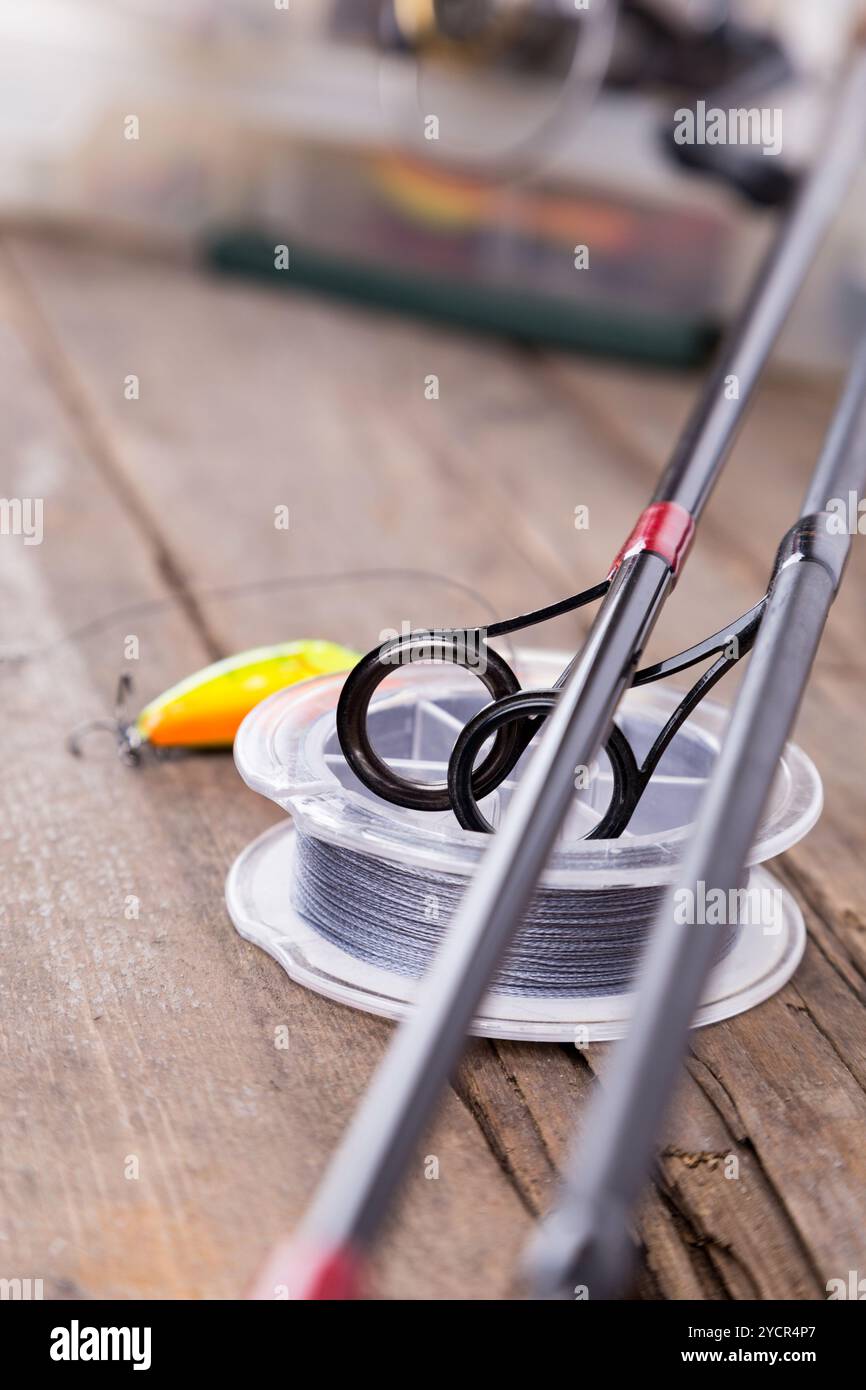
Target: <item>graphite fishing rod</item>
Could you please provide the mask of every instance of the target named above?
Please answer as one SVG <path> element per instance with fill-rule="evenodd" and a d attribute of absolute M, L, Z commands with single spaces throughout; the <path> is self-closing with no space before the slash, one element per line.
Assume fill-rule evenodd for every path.
<path fill-rule="evenodd" d="M 296 1238 L 278 1247 L 256 1282 L 253 1298 L 332 1299 L 357 1296 L 365 1259 L 416 1144 L 459 1057 L 475 1011 L 515 933 L 542 872 L 574 792 L 574 768 L 589 765 L 611 729 L 613 717 L 686 554 L 696 524 L 728 456 L 739 425 L 771 349 L 859 161 L 866 113 L 866 58 L 857 51 L 820 154 L 787 215 L 653 497 L 615 561 L 600 607 L 582 650 L 569 667 L 531 762 L 514 794 L 505 823 L 493 838 L 422 984 L 413 1011 L 400 1026 L 322 1182 Z"/>
<path fill-rule="evenodd" d="M 527 1253 L 526 1270 L 538 1296 L 564 1296 L 579 1287 L 584 1297 L 609 1298 L 623 1291 L 634 1259 L 631 1216 L 651 1164 L 656 1137 L 679 1074 L 693 1018 L 720 945 L 720 931 L 714 924 L 678 921 L 675 908 L 680 893 L 724 894 L 715 901 L 731 902 L 743 883 L 745 862 L 770 793 L 779 760 L 794 723 L 827 618 L 848 560 L 852 536 L 828 504 L 862 498 L 866 481 L 866 339 L 853 366 L 805 498 L 799 520 L 784 537 L 777 554 L 761 625 L 723 746 L 700 807 L 694 833 L 678 885 L 673 885 L 656 919 L 637 987 L 637 1000 L 627 1036 L 619 1046 L 585 1120 L 585 1140 L 573 1146 L 558 1202 L 535 1234 Z"/>

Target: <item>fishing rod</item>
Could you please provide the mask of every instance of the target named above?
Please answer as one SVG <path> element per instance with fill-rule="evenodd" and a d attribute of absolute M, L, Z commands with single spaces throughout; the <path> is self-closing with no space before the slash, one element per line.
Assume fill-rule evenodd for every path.
<path fill-rule="evenodd" d="M 730 902 L 743 883 L 744 868 L 786 741 L 792 729 L 831 605 L 839 589 L 852 538 L 828 503 L 862 496 L 866 483 L 866 339 L 853 365 L 798 518 L 779 546 L 758 636 L 723 746 L 703 800 L 679 884 L 672 887 L 656 919 L 637 987 L 637 1000 L 627 1036 L 620 1045 L 585 1121 L 585 1140 L 573 1146 L 558 1202 L 535 1234 L 524 1264 L 538 1296 L 554 1296 L 578 1286 L 591 1298 L 614 1297 L 625 1285 L 635 1255 L 629 1219 L 651 1164 L 656 1135 L 675 1086 L 693 1017 L 720 946 L 718 927 L 676 919 L 675 906 L 681 892 L 725 894 L 714 900 Z"/>
<path fill-rule="evenodd" d="M 783 223 L 652 498 L 617 557 L 585 645 L 569 668 L 533 757 L 513 797 L 503 828 L 493 837 L 436 958 L 422 982 L 414 1010 L 400 1026 L 320 1186 L 296 1239 L 277 1248 L 254 1287 L 254 1298 L 346 1299 L 359 1293 L 365 1259 L 416 1144 L 459 1057 L 475 1011 L 515 933 L 542 872 L 574 792 L 574 768 L 589 765 L 610 731 L 614 714 L 684 560 L 697 522 L 726 460 L 759 376 L 819 245 L 834 216 L 859 160 L 866 114 L 866 56 L 857 51 L 821 152 Z"/>

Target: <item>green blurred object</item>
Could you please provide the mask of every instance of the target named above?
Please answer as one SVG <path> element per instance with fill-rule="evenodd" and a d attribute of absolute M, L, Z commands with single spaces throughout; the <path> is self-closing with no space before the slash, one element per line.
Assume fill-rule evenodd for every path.
<path fill-rule="evenodd" d="M 318 252 L 306 245 L 283 239 L 291 248 L 289 269 L 275 268 L 275 248 L 282 239 L 254 230 L 226 228 L 214 231 L 206 240 L 204 250 L 207 263 L 221 272 L 258 278 L 280 287 L 323 293 L 387 311 L 397 312 L 478 332 L 494 334 L 542 346 L 589 352 L 673 367 L 695 366 L 704 363 L 719 336 L 719 322 L 708 316 L 665 313 L 643 307 L 638 311 L 573 303 L 565 297 L 473 281 L 432 270 L 418 270 Z"/>

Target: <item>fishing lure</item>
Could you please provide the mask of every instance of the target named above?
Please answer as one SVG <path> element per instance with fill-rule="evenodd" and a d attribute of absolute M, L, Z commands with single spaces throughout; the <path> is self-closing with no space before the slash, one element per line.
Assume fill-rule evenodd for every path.
<path fill-rule="evenodd" d="M 230 748 L 240 723 L 254 706 L 278 690 L 316 676 L 349 670 L 358 661 L 358 654 L 337 643 L 316 639 L 304 639 L 268 647 L 251 649 L 216 662 L 180 681 L 146 705 L 131 722 L 124 718 L 124 708 L 133 685 L 128 673 L 120 677 L 113 718 L 88 721 L 69 735 L 68 748 L 79 757 L 83 736 L 96 729 L 109 730 L 116 736 L 120 756 L 128 763 L 137 763 L 142 748 L 148 745 L 159 750 Z"/>

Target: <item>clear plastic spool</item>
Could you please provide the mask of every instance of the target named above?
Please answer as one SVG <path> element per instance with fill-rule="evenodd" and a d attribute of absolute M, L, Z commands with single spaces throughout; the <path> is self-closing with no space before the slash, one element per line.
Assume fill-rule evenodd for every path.
<path fill-rule="evenodd" d="M 234 748 L 237 766 L 247 784 L 285 809 L 293 820 L 262 835 L 240 855 L 225 886 L 228 908 L 237 930 L 277 959 L 293 979 L 337 1001 L 397 1020 L 407 1013 L 419 982 L 368 964 L 323 939 L 291 906 L 294 828 L 350 850 L 430 870 L 470 875 L 489 839 L 460 828 L 451 812 L 414 812 L 382 802 L 359 783 L 345 763 L 336 735 L 335 712 L 343 677 L 331 675 L 282 691 L 254 709 L 241 726 Z M 546 887 L 593 890 L 674 882 L 703 788 L 715 762 L 728 715 L 720 705 L 704 701 L 664 755 L 628 830 L 616 841 L 588 841 L 584 837 L 605 811 L 610 792 L 610 769 L 602 753 L 578 790 L 542 880 Z M 795 844 L 816 822 L 823 802 L 820 778 L 810 759 L 795 745 L 787 744 L 750 859 L 750 888 L 772 890 L 781 908 L 772 928 L 742 925 L 735 947 L 713 972 L 695 1022 L 697 1026 L 735 1015 L 767 998 L 784 984 L 797 966 L 806 941 L 802 915 L 791 895 L 758 865 Z M 415 780 L 442 781 L 453 741 L 466 720 L 489 698 L 479 683 L 450 665 L 414 664 L 390 674 L 371 705 L 369 726 L 374 745 L 390 764 Z M 540 1041 L 600 1040 L 623 1035 L 634 996 L 626 993 L 569 999 L 525 998 L 491 992 L 482 1003 L 472 1031 L 478 1035 Z M 619 719 L 639 759 L 680 699 L 675 690 L 650 686 L 628 692 Z M 522 653 L 515 666 L 526 688 L 549 688 L 568 661 L 561 653 Z M 494 824 L 507 814 L 508 803 L 532 745 L 510 778 L 481 805 Z"/>

